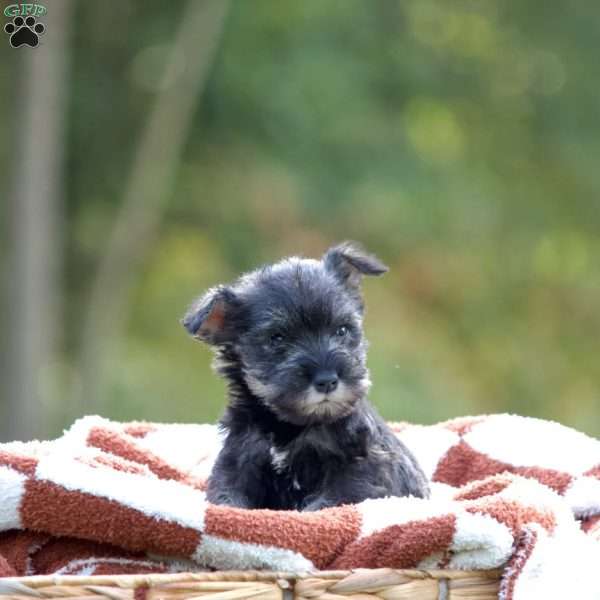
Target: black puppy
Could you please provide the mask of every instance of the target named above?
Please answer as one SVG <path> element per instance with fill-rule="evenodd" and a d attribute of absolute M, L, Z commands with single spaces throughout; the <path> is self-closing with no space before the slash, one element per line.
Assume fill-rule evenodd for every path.
<path fill-rule="evenodd" d="M 192 335 L 216 348 L 215 368 L 228 382 L 229 404 L 221 424 L 226 436 L 210 478 L 207 497 L 213 503 L 248 508 L 312 510 L 386 496 L 427 496 L 429 492 L 425 476 L 408 449 L 396 437 L 365 398 L 370 385 L 366 361 L 366 345 L 362 329 L 363 303 L 360 291 L 361 275 L 381 275 L 388 267 L 349 242 L 329 249 L 321 260 L 289 258 L 245 275 L 231 285 L 213 288 L 200 298 L 182 321 Z"/>

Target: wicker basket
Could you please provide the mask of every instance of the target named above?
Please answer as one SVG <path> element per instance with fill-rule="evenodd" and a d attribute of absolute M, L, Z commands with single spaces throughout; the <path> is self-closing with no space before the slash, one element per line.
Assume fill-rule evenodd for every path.
<path fill-rule="evenodd" d="M 258 600 L 457 600 L 497 600 L 501 571 L 482 571 L 359 569 L 354 571 L 325 571 L 309 573 L 242 571 L 141 575 L 99 576 L 39 576 L 19 578 L 0 579 L 0 600 L 30 600 L 34 598 L 68 598 L 75 600 L 189 600 L 198 598 L 204 600 L 241 600 L 247 598 Z"/>

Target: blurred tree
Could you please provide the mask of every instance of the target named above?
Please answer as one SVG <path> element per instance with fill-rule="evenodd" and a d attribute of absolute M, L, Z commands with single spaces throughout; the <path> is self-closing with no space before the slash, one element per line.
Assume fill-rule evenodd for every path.
<path fill-rule="evenodd" d="M 386 417 L 429 422 L 459 414 L 508 411 L 553 418 L 600 436 L 600 361 L 595 360 L 600 329 L 600 267 L 594 259 L 600 249 L 599 78 L 595 62 L 600 28 L 600 11 L 590 2 L 541 7 L 532 0 L 516 3 L 428 0 L 361 1 L 281 3 L 276 0 L 231 3 L 220 40 L 210 17 L 184 19 L 184 11 L 222 10 L 211 3 L 166 3 L 162 0 L 74 3 L 73 51 L 67 88 L 69 125 L 65 147 L 63 280 L 59 282 L 65 303 L 62 344 L 55 361 L 43 373 L 43 389 L 58 411 L 44 429 L 53 434 L 79 414 L 94 411 L 119 419 L 214 420 L 222 410 L 224 387 L 209 371 L 210 353 L 187 338 L 177 321 L 193 297 L 207 287 L 286 253 L 318 256 L 330 242 L 356 237 L 390 264 L 390 274 L 365 284 L 373 399 Z M 15 49 L 0 43 L 0 158 L 2 169 L 19 145 L 19 106 L 10 84 L 27 76 L 20 62 L 29 49 Z M 15 289 L 22 265 L 7 264 L 0 255 L 3 296 Z M 0 344 L 14 371 L 24 352 L 13 346 L 14 332 Z M 187 48 L 174 52 L 174 31 L 188 27 Z M 7 416 L 17 415 L 12 392 L 4 403 Z M 32 54 L 42 54 L 50 42 L 51 26 L 44 41 Z M 22 238 L 18 253 L 35 249 Z M 3 230 L 11 229 L 3 212 L 0 207 Z M 7 318 L 5 331 L 16 328 Z"/>
<path fill-rule="evenodd" d="M 42 435 L 46 430 L 46 423 L 50 409 L 44 378 L 56 359 L 62 327 L 62 306 L 63 186 L 64 127 L 66 114 L 67 86 L 70 51 L 69 40 L 71 0 L 56 0 L 48 17 L 49 34 L 43 52 L 23 52 L 20 56 L 22 74 L 18 90 L 19 130 L 13 155 L 13 186 L 11 208 L 12 223 L 11 298 L 7 337 L 10 354 L 4 382 L 7 401 L 2 403 L 3 418 L 0 422 L 0 435 L 6 438 L 28 438 Z"/>
<path fill-rule="evenodd" d="M 126 313 L 127 302 L 148 249 L 155 239 L 169 199 L 173 176 L 189 131 L 191 120 L 212 65 L 213 58 L 221 33 L 228 3 L 222 0 L 190 0 L 182 14 L 180 26 L 166 62 L 163 78 L 168 79 L 177 69 L 182 59 L 186 62 L 178 84 L 159 92 L 140 139 L 121 205 L 116 215 L 106 250 L 99 263 L 98 272 L 92 284 L 90 300 L 84 323 L 81 355 L 83 362 L 82 374 L 83 380 L 81 407 L 85 410 L 100 410 L 105 390 L 102 385 L 106 378 L 106 356 L 113 350 L 112 345 L 122 337 L 121 329 Z"/>

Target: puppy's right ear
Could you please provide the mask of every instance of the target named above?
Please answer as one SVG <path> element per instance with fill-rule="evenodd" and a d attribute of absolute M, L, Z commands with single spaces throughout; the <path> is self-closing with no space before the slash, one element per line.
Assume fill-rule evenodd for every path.
<path fill-rule="evenodd" d="M 237 303 L 237 298 L 232 290 L 225 286 L 218 286 L 209 290 L 193 304 L 181 322 L 189 333 L 195 338 L 212 345 L 219 345 L 232 340 L 235 329 L 232 323 L 234 310 Z"/>
<path fill-rule="evenodd" d="M 384 264 L 376 257 L 367 253 L 360 245 L 353 242 L 345 242 L 329 249 L 325 254 L 322 259 L 326 269 L 333 273 L 344 284 L 353 289 L 358 289 L 363 275 L 378 276 L 388 271 L 388 267 Z"/>

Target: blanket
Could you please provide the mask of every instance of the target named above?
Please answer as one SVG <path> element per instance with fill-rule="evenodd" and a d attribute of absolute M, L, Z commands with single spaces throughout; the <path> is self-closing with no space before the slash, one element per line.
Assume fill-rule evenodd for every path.
<path fill-rule="evenodd" d="M 222 441 L 216 426 L 187 424 L 117 423 L 96 416 L 80 419 L 56 441 L 0 444 L 0 576 L 166 572 L 207 569 L 263 569 L 298 572 L 318 570 L 390 567 L 397 568 L 503 569 L 500 596 L 502 600 L 569 597 L 600 598 L 600 585 L 593 574 L 600 565 L 600 442 L 557 423 L 512 415 L 494 415 L 456 419 L 431 426 L 391 424 L 398 437 L 413 451 L 432 483 L 431 499 L 389 497 L 308 513 L 290 511 L 246 510 L 209 504 L 205 497 L 206 482 Z"/>

